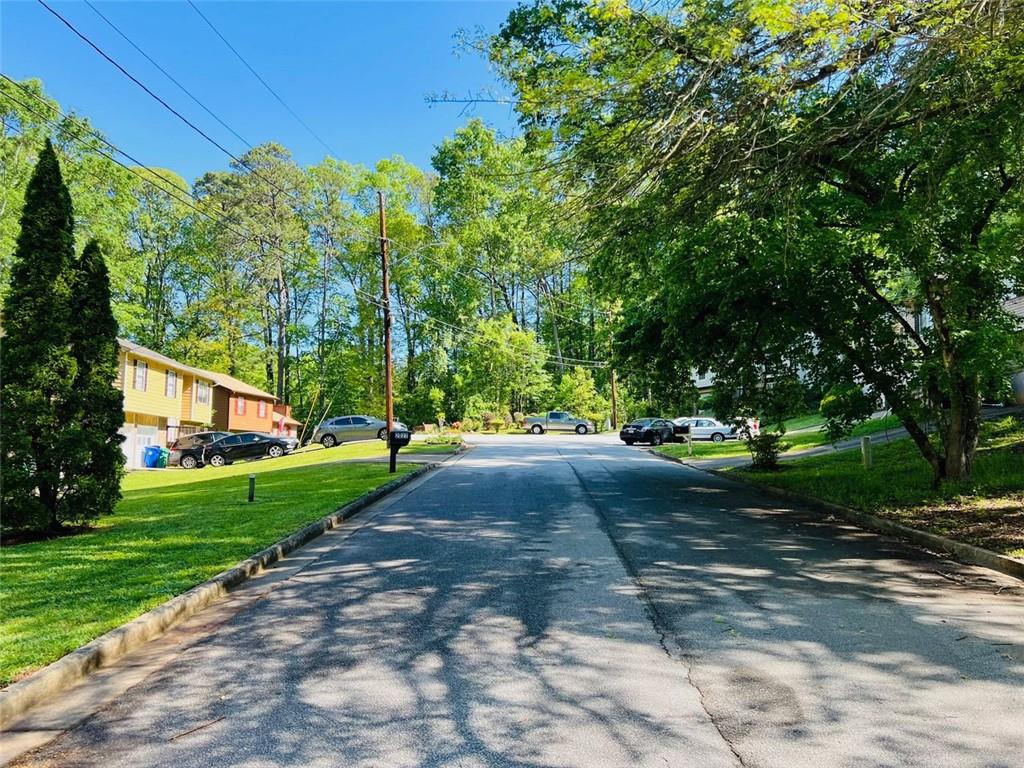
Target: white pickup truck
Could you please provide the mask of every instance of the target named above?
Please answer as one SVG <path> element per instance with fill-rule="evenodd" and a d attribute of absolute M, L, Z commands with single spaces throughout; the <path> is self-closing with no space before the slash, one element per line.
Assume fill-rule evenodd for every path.
<path fill-rule="evenodd" d="M 527 417 L 524 421 L 524 429 L 534 434 L 541 434 L 548 431 L 573 431 L 580 435 L 595 431 L 595 424 L 588 420 L 576 417 L 567 412 L 561 411 L 553 411 L 542 415 Z"/>

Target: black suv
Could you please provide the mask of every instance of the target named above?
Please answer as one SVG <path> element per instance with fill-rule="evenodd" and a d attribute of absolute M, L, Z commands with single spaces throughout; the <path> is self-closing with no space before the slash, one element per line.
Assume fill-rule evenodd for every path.
<path fill-rule="evenodd" d="M 222 431 L 207 431 L 199 432 L 183 436 L 175 441 L 171 446 L 168 464 L 172 466 L 177 465 L 185 469 L 191 469 L 203 466 L 203 448 L 210 443 L 230 435 L 230 433 Z"/>

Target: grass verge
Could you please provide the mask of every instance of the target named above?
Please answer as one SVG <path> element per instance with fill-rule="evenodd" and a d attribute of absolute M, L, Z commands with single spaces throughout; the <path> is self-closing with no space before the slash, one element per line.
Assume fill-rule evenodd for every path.
<path fill-rule="evenodd" d="M 220 468 L 208 466 L 199 469 L 185 470 L 174 467 L 163 470 L 136 471 L 128 474 L 122 483 L 123 491 L 207 482 L 214 479 L 264 473 L 286 469 L 368 459 L 384 458 L 389 454 L 386 447 L 381 441 L 367 441 L 340 445 L 327 450 L 318 444 L 307 446 L 280 458 L 240 462 Z M 430 444 L 422 440 L 417 440 L 399 451 L 399 464 L 404 456 L 430 454 L 452 454 L 458 449 L 458 444 Z"/>
<path fill-rule="evenodd" d="M 717 444 L 704 440 L 693 442 L 693 453 L 691 458 L 725 458 L 742 456 L 746 457 L 750 456 L 745 440 L 731 440 Z M 826 445 L 830 442 L 826 433 L 820 430 L 815 430 L 796 434 L 787 434 L 783 437 L 784 453 L 790 453 Z M 868 435 L 872 435 L 902 428 L 899 420 L 893 415 L 867 421 L 854 428 L 849 437 L 853 438 Z M 687 445 L 678 443 L 662 446 L 656 449 L 663 454 L 679 458 L 690 458 Z"/>
<path fill-rule="evenodd" d="M 0 685 L 6 685 L 196 585 L 391 479 L 384 464 L 321 462 L 313 466 L 283 467 L 289 460 L 297 461 L 302 454 L 280 459 L 241 464 L 216 470 L 134 473 L 125 479 L 124 497 L 113 515 L 101 519 L 93 530 L 81 535 L 0 548 L 0 606 Z M 248 503 L 246 474 L 258 471 L 256 502 Z M 415 470 L 412 464 L 399 464 L 399 475 Z"/>
<path fill-rule="evenodd" d="M 947 483 L 938 489 L 931 488 L 931 472 L 910 440 L 901 440 L 877 446 L 874 451 L 874 468 L 869 471 L 863 469 L 859 451 L 844 452 L 786 462 L 779 471 L 769 472 L 736 469 L 743 475 L 769 484 L 861 510 L 916 528 L 986 548 L 1011 557 L 1024 558 L 1024 454 L 1013 452 L 1012 447 L 1024 443 L 1024 422 L 1018 417 L 1008 417 L 999 421 L 985 423 L 971 483 Z"/>

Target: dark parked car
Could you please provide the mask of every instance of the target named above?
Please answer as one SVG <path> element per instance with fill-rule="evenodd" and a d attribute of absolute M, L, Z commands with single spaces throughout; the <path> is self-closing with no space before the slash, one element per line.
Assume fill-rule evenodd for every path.
<path fill-rule="evenodd" d="M 294 450 L 297 442 L 294 438 L 283 438 L 255 432 L 248 432 L 238 434 L 228 435 L 205 446 L 203 462 L 217 467 L 232 463 L 236 461 L 266 457 L 276 458 Z"/>
<path fill-rule="evenodd" d="M 172 466 L 177 465 L 185 469 L 199 468 L 203 465 L 203 453 L 205 446 L 231 434 L 223 431 L 205 431 L 183 436 L 178 439 L 172 444 L 167 463 Z"/>
<path fill-rule="evenodd" d="M 644 418 L 632 421 L 624 425 L 620 432 L 620 439 L 629 445 L 639 442 L 645 442 L 655 446 L 660 445 L 665 442 L 671 442 L 674 438 L 675 426 L 671 421 L 660 418 Z"/>

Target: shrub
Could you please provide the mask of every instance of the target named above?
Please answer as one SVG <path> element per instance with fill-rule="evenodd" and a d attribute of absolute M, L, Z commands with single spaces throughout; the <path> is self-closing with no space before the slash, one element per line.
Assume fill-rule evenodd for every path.
<path fill-rule="evenodd" d="M 424 440 L 425 444 L 432 445 L 457 445 L 461 443 L 463 437 L 458 432 L 444 431 L 436 434 L 432 434 Z"/>
<path fill-rule="evenodd" d="M 774 432 L 762 432 L 758 435 L 751 437 L 747 440 L 747 445 L 751 455 L 754 469 L 774 470 L 778 468 L 778 456 L 787 447 L 782 441 L 782 435 Z"/>

